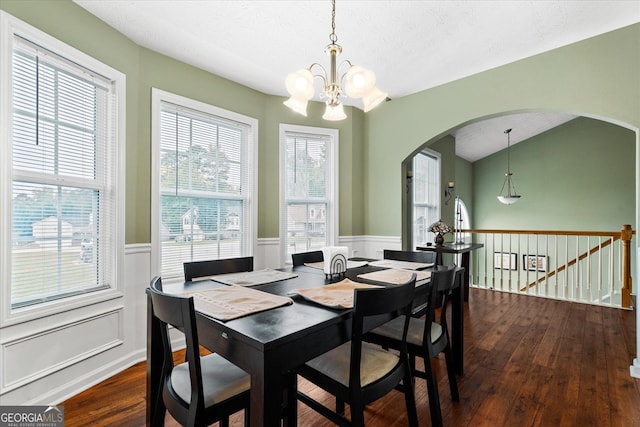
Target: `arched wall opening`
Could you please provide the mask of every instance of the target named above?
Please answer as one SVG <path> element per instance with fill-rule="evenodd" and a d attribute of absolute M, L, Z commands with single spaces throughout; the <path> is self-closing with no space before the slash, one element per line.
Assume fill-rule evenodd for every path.
<path fill-rule="evenodd" d="M 456 194 L 461 196 L 471 211 L 471 226 L 475 228 L 591 230 L 619 230 L 622 224 L 630 223 L 635 227 L 637 223 L 638 201 L 638 130 L 632 126 L 610 119 L 581 114 L 571 121 L 533 137 L 511 148 L 511 166 L 524 200 L 512 206 L 501 205 L 496 198 L 504 181 L 506 148 L 468 165 L 469 171 L 464 171 L 465 161 L 455 157 L 455 140 L 451 135 L 456 130 L 473 123 L 517 113 L 513 111 L 479 118 L 458 125 L 416 147 L 401 163 L 401 178 L 406 185 L 402 197 L 402 247 L 410 250 L 412 239 L 410 181 L 407 177 L 413 158 L 425 148 L 442 152 L 441 185 L 440 191 L 443 195 L 448 181 L 456 181 Z M 452 226 L 455 221 L 454 206 L 441 203 L 441 217 Z"/>

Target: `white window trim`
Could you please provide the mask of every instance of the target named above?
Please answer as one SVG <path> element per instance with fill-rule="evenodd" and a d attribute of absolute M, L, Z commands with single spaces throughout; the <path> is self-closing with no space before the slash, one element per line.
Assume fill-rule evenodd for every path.
<path fill-rule="evenodd" d="M 280 179 L 279 183 L 280 195 L 280 230 L 281 242 L 285 242 L 286 232 L 286 198 L 284 187 L 286 180 L 286 132 L 292 132 L 325 135 L 331 138 L 329 153 L 329 158 L 327 164 L 329 169 L 328 174 L 331 178 L 331 183 L 328 196 L 329 204 L 328 203 L 329 214 L 327 217 L 328 222 L 327 235 L 330 246 L 337 245 L 338 241 L 339 225 L 339 129 L 302 126 L 281 123 L 279 127 L 279 161 Z M 291 259 L 287 259 L 286 244 L 280 244 L 280 265 L 284 265 L 291 262 Z"/>
<path fill-rule="evenodd" d="M 112 263 L 115 270 L 111 276 L 115 279 L 108 289 L 77 295 L 27 307 L 11 310 L 11 232 L 2 233 L 3 239 L 0 243 L 0 282 L 2 286 L 0 290 L 0 326 L 6 326 L 20 323 L 123 296 L 125 210 L 124 177 L 125 166 L 126 116 L 126 76 L 122 73 L 1 10 L 0 11 L 0 90 L 4 94 L 0 102 L 0 194 L 0 227 L 4 230 L 11 230 L 11 211 L 12 151 L 9 143 L 12 139 L 12 101 L 10 96 L 12 84 L 12 64 L 13 42 L 15 34 L 33 42 L 59 55 L 105 76 L 116 82 L 117 109 L 117 145 L 115 158 L 114 189 L 116 196 L 113 228 L 115 232 L 114 240 L 115 258 Z"/>
<path fill-rule="evenodd" d="M 423 155 L 429 156 L 435 158 L 437 161 L 438 170 L 436 175 L 438 178 L 438 188 L 441 188 L 442 184 L 442 154 L 429 148 L 424 148 L 414 156 Z M 410 236 L 411 245 L 414 246 L 415 235 L 414 224 L 414 213 L 415 207 L 413 193 L 413 189 L 412 187 L 410 199 L 410 223 L 409 221 L 410 226 L 411 238 Z M 437 193 L 437 204 L 438 218 L 442 218 L 442 195 L 439 190 Z M 413 158 L 411 161 L 413 170 Z M 415 176 L 415 171 L 413 171 L 414 176 Z"/>
<path fill-rule="evenodd" d="M 152 103 L 151 114 L 152 138 L 151 154 L 152 158 L 151 167 L 151 267 L 152 275 L 160 275 L 161 267 L 160 212 L 160 185 L 159 178 L 160 156 L 160 119 L 161 103 L 166 102 L 184 106 L 188 108 L 249 125 L 247 140 L 247 166 L 249 173 L 249 205 L 247 210 L 250 216 L 247 221 L 248 225 L 246 239 L 249 253 L 245 256 L 253 256 L 257 251 L 257 237 L 258 175 L 257 170 L 259 123 L 257 119 L 175 94 L 152 87 Z"/>

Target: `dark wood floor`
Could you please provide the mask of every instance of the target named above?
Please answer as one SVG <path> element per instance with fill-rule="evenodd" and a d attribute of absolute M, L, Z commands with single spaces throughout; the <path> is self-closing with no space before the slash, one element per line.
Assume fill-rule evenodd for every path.
<path fill-rule="evenodd" d="M 444 426 L 566 426 L 629 427 L 640 426 L 640 379 L 630 378 L 629 367 L 635 355 L 635 312 L 476 289 L 472 289 L 465 315 L 465 375 L 459 379 L 461 399 L 459 403 L 451 403 L 443 358 L 433 361 L 434 368 L 438 370 Z M 145 364 L 140 363 L 65 402 L 65 426 L 142 426 L 145 422 Z M 367 407 L 367 426 L 375 427 L 406 426 L 403 396 L 396 391 Z M 416 395 L 421 427 L 430 425 L 429 410 L 424 380 L 417 380 Z M 299 426 L 332 426 L 329 422 L 299 403 Z M 300 387 L 321 399 L 325 397 L 322 391 L 301 380 Z M 232 420 L 234 426 L 242 426 L 242 417 L 238 415 Z M 177 425 L 168 415 L 167 426 Z"/>

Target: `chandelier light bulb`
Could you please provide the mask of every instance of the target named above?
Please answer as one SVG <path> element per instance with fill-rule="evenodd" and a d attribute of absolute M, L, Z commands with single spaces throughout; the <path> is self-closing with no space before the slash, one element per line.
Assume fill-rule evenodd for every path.
<path fill-rule="evenodd" d="M 374 72 L 359 66 L 351 66 L 345 76 L 345 91 L 348 96 L 355 98 L 360 98 L 367 94 L 374 88 L 376 80 Z"/>
<path fill-rule="evenodd" d="M 313 77 L 311 73 L 308 69 L 302 69 L 290 74 L 287 77 L 285 83 L 288 93 L 294 97 L 304 99 L 312 99 L 314 91 L 313 82 Z"/>

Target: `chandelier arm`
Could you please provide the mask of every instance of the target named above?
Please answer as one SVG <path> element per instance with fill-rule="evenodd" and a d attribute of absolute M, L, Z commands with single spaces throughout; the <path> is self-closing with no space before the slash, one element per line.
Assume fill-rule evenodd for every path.
<path fill-rule="evenodd" d="M 340 63 L 340 64 L 337 69 L 339 77 L 339 82 L 340 86 L 343 86 L 344 80 L 349 70 L 353 65 L 349 60 L 345 60 Z M 349 66 L 342 72 L 343 67 L 345 64 Z"/>
<path fill-rule="evenodd" d="M 327 73 L 325 69 L 321 64 L 317 63 L 312 63 L 308 68 L 309 71 L 312 72 L 313 77 L 318 77 L 322 79 L 325 85 L 327 84 L 328 76 L 327 78 Z M 313 74 L 313 67 L 320 68 L 322 74 Z"/>

